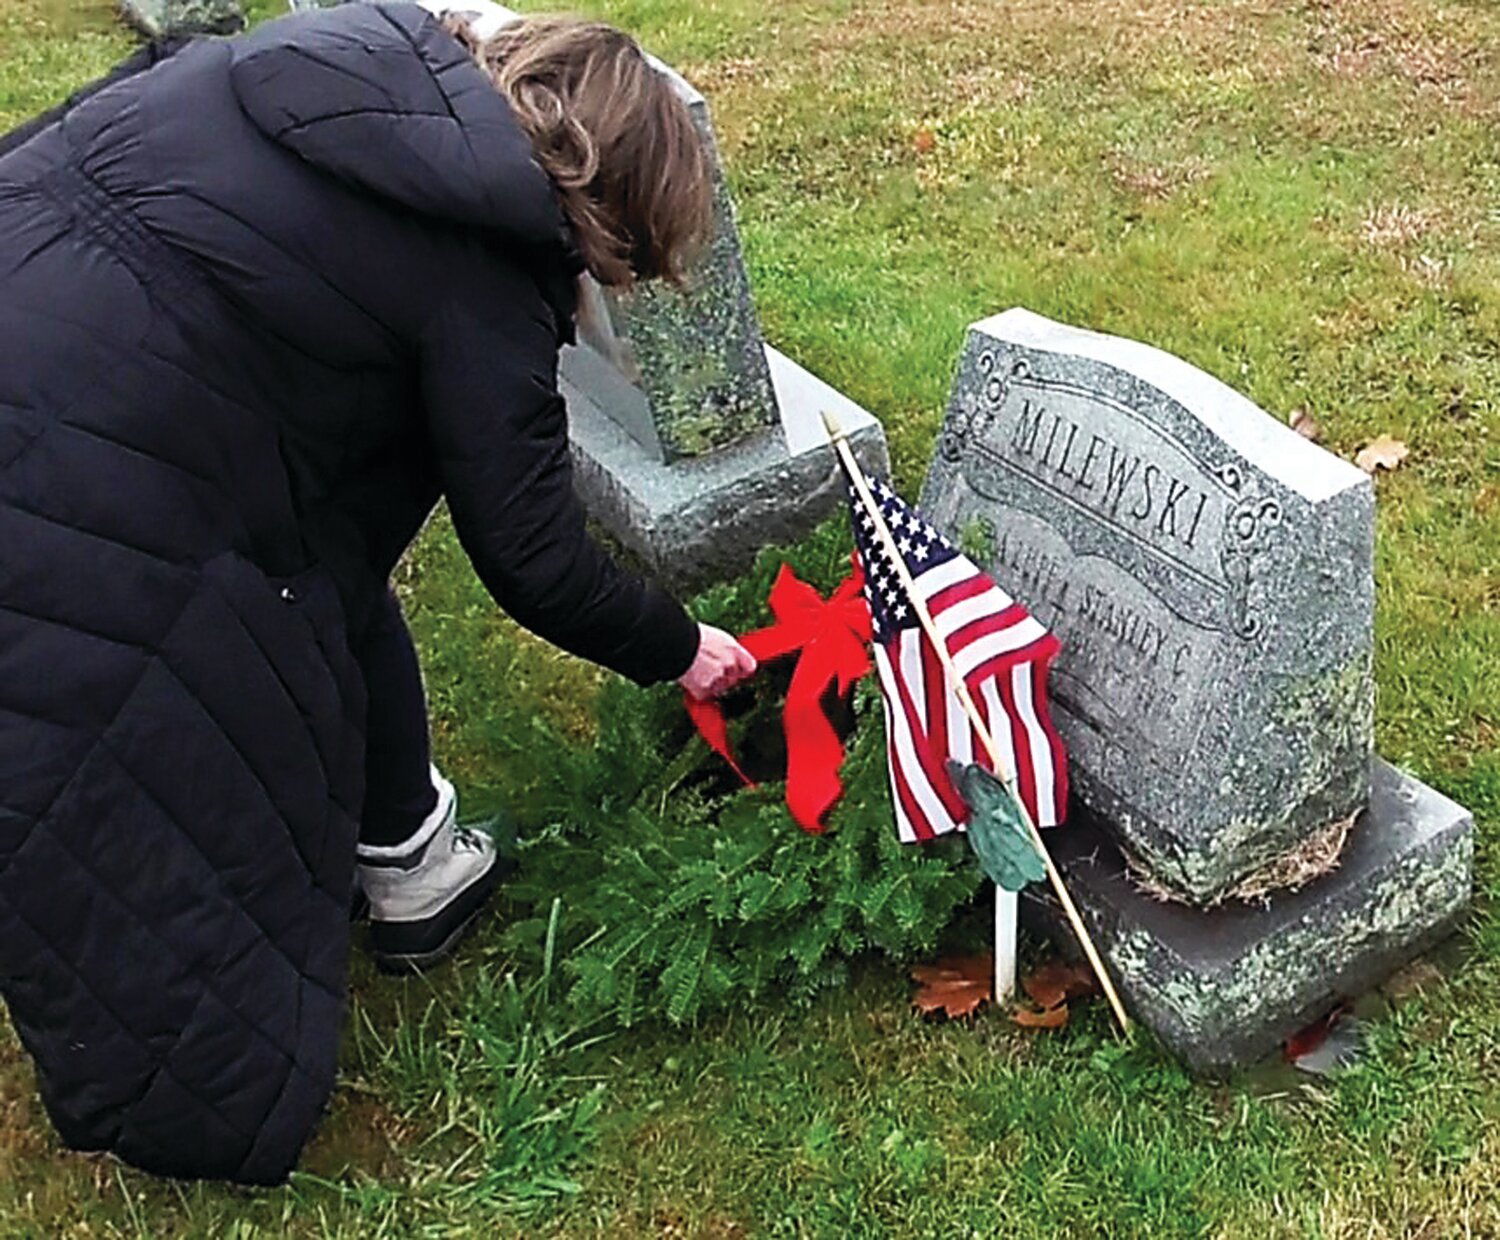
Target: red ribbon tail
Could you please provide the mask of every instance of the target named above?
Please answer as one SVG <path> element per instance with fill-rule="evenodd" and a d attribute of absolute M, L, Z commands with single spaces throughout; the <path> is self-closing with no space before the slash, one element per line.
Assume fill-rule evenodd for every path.
<path fill-rule="evenodd" d="M 754 783 L 739 766 L 733 755 L 729 740 L 727 725 L 722 709 L 717 701 L 696 699 L 690 693 L 684 693 L 684 704 L 688 714 L 699 733 L 712 749 L 722 757 L 745 785 L 754 787 Z"/>
<path fill-rule="evenodd" d="M 804 652 L 789 688 L 784 714 L 788 759 L 786 800 L 791 814 L 803 830 L 820 834 L 825 828 L 825 817 L 843 793 L 839 773 L 844 757 L 843 743 L 822 709 L 822 693 L 836 678 L 836 669 L 828 665 L 826 647 L 815 645 Z"/>

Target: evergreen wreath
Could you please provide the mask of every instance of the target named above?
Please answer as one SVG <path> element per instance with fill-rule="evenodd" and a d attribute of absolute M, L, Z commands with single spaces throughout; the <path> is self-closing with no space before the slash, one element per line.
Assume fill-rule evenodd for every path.
<path fill-rule="evenodd" d="M 881 701 L 872 680 L 858 685 L 849 708 L 845 792 L 821 837 L 800 830 L 787 812 L 782 783 L 772 781 L 788 669 L 774 668 L 729 708 L 736 747 L 762 786 L 746 789 L 693 732 L 674 686 L 645 690 L 614 680 L 600 694 L 594 743 L 585 745 L 554 735 L 535 738 L 553 758 L 540 800 L 522 823 L 521 869 L 509 892 L 523 914 L 507 934 L 512 947 L 539 952 L 551 903 L 560 897 L 570 938 L 564 958 L 570 1000 L 590 1014 L 611 1015 L 626 1025 L 663 1015 L 676 1024 L 768 992 L 799 999 L 846 980 L 849 958 L 872 949 L 903 960 L 932 951 L 957 911 L 971 901 L 983 877 L 962 837 L 950 837 L 920 846 L 901 845 L 895 835 L 886 766 Z M 700 597 L 693 612 L 708 622 L 741 632 L 766 623 L 765 599 L 782 560 L 826 593 L 848 572 L 847 535 L 837 522 L 790 551 L 764 556 L 747 579 Z"/>

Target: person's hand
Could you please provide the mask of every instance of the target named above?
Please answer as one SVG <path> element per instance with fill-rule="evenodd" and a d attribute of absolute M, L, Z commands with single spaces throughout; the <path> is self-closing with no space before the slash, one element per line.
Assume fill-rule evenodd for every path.
<path fill-rule="evenodd" d="M 700 623 L 700 642 L 698 652 L 691 666 L 678 682 L 694 698 L 702 700 L 720 696 L 755 672 L 757 665 L 755 658 L 731 635 L 717 628 Z"/>

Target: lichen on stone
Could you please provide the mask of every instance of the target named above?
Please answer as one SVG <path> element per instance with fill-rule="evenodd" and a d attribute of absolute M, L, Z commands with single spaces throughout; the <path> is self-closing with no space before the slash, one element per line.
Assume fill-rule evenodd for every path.
<path fill-rule="evenodd" d="M 245 20 L 237 0 L 118 0 L 127 21 L 149 37 L 154 38 L 177 34 L 232 34 L 244 28 Z"/>
<path fill-rule="evenodd" d="M 1368 650 L 1337 669 L 1293 683 L 1283 690 L 1258 746 L 1243 753 L 1224 777 L 1225 796 L 1260 786 L 1275 804 L 1255 806 L 1226 820 L 1206 842 L 1161 837 L 1149 841 L 1140 833 L 1132 833 L 1129 855 L 1136 883 L 1155 897 L 1208 908 L 1241 891 L 1266 892 L 1308 881 L 1300 877 L 1346 835 L 1352 799 L 1342 785 L 1367 796 L 1374 698 Z M 1261 768 L 1275 770 L 1278 782 L 1268 782 Z M 1303 757 L 1299 763 L 1285 760 L 1290 748 Z M 1322 873 L 1337 860 L 1337 848 Z"/>
<path fill-rule="evenodd" d="M 996 560 L 996 532 L 994 524 L 989 518 L 981 515 L 973 518 L 966 522 L 961 531 L 959 545 L 964 554 L 981 566 L 991 565 Z"/>
<path fill-rule="evenodd" d="M 629 341 L 656 432 L 668 462 L 699 456 L 734 445 L 779 420 L 762 338 L 751 298 L 726 186 L 716 170 L 715 238 L 702 254 L 682 289 L 659 284 L 643 284 L 626 296 L 616 298 L 612 312 L 617 331 Z"/>

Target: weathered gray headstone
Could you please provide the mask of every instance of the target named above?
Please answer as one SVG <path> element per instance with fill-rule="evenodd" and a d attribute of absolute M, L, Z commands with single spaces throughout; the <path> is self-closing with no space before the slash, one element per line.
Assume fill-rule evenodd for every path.
<path fill-rule="evenodd" d="M 244 16 L 236 0 L 119 0 L 124 15 L 131 24 L 151 38 L 182 34 L 231 34 L 245 27 Z"/>
<path fill-rule="evenodd" d="M 689 278 L 687 290 L 645 285 L 624 298 L 594 288 L 579 347 L 565 351 L 560 372 L 569 403 L 580 490 L 594 517 L 661 576 L 682 587 L 740 572 L 767 545 L 795 541 L 844 504 L 841 473 L 822 426 L 822 412 L 836 414 L 861 462 L 877 473 L 889 469 L 884 431 L 869 413 L 764 342 L 755 311 L 731 202 L 705 100 L 681 75 L 660 64 L 688 105 L 711 154 L 715 199 L 715 231 Z"/>
<path fill-rule="evenodd" d="M 922 507 L 931 519 L 988 563 L 998 580 L 1058 633 L 1063 647 L 1053 675 L 1053 713 L 1068 744 L 1075 799 L 1069 824 L 1048 841 L 1127 1003 L 1191 1068 L 1216 1074 L 1260 1056 L 1340 998 L 1374 984 L 1455 926 L 1472 888 L 1473 819 L 1463 808 L 1372 756 L 1373 493 L 1365 475 L 1293 433 L 1216 380 L 1160 351 L 1013 310 L 971 327 Z M 1226 898 L 1243 880 L 1304 851 L 1314 837 L 1352 821 L 1337 867 L 1293 891 L 1274 892 L 1249 904 Z"/>
<path fill-rule="evenodd" d="M 1053 710 L 1069 749 L 1076 798 L 1110 822 L 1137 860 L 1160 882 L 1195 902 L 1209 902 L 1314 830 L 1355 813 L 1367 802 L 1373 726 L 1373 496 L 1364 473 L 1310 443 L 1201 371 L 1148 346 L 1062 326 L 1017 309 L 971 328 L 922 508 L 939 526 L 991 544 L 994 571 L 1063 641 L 1053 680 Z"/>
<path fill-rule="evenodd" d="M 687 104 L 710 155 L 714 192 L 714 234 L 696 261 L 684 289 L 645 283 L 625 297 L 602 294 L 594 300 L 585 346 L 603 355 L 645 398 L 628 429 L 666 464 L 728 447 L 778 424 L 776 396 L 740 248 L 734 210 L 718 156 L 717 145 L 704 97 L 672 69 L 659 65 Z M 563 373 L 587 387 L 592 380 L 587 364 L 567 358 Z"/>

